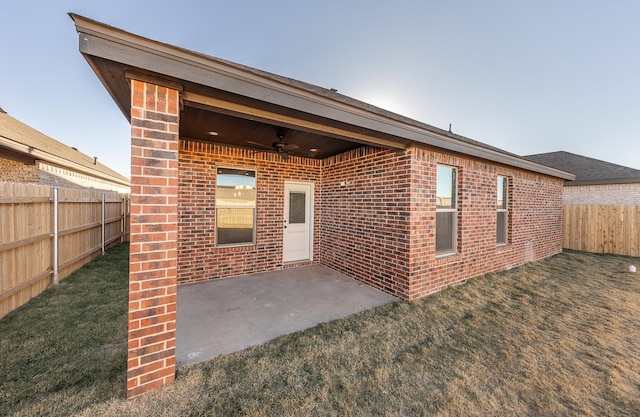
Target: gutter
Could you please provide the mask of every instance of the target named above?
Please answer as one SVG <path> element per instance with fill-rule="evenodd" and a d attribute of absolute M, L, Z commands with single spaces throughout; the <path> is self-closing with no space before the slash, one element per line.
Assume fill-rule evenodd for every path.
<path fill-rule="evenodd" d="M 65 168 L 70 168 L 88 175 L 127 187 L 130 187 L 130 184 L 124 182 L 120 179 L 88 168 L 82 165 L 46 152 L 15 141 L 0 135 L 0 146 L 2 146 L 20 153 L 32 156 L 36 160 L 42 160 L 53 163 Z"/>
<path fill-rule="evenodd" d="M 616 179 L 611 179 L 589 180 L 566 181 L 564 185 L 567 186 L 575 186 L 598 185 L 604 185 L 627 184 L 640 184 L 640 178 L 620 178 Z"/>

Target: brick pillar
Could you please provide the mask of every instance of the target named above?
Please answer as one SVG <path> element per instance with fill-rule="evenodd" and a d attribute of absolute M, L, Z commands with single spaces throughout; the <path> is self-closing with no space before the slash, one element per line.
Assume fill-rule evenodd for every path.
<path fill-rule="evenodd" d="M 177 252 L 177 183 L 178 179 L 179 91 L 149 82 L 131 79 L 131 201 L 129 299 L 128 330 L 127 398 L 131 398 L 174 380 L 175 376 L 176 302 Z"/>

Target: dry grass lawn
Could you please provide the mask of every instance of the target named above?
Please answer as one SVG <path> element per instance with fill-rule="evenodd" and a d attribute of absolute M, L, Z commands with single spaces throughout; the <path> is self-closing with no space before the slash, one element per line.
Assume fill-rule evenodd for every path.
<path fill-rule="evenodd" d="M 78 389 L 53 384 L 49 390 L 21 402 L 13 397 L 22 393 L 12 388 L 26 381 L 0 382 L 3 403 L 0 414 L 31 415 L 47 414 L 49 408 L 57 411 L 51 414 L 123 416 L 201 415 L 240 416 L 367 416 L 376 415 L 399 416 L 422 415 L 457 416 L 640 416 L 640 275 L 627 272 L 628 264 L 640 264 L 640 259 L 570 252 L 508 271 L 478 277 L 461 286 L 451 288 L 422 301 L 387 305 L 278 339 L 264 345 L 179 370 L 177 382 L 128 402 L 124 398 L 124 379 L 111 377 L 112 387 L 105 387 L 102 375 Z M 6 341 L 5 331 L 20 324 L 18 315 L 8 321 L 0 320 L 0 371 L 4 374 L 6 358 L 29 340 Z M 58 379 L 58 374 L 42 365 L 41 378 Z M 40 306 L 42 321 L 47 321 L 47 306 Z M 77 405 L 68 400 L 71 392 L 79 398 Z"/>

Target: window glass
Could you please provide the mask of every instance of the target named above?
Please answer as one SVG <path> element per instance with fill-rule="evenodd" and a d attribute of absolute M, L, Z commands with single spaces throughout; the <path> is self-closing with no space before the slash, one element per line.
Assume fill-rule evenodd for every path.
<path fill-rule="evenodd" d="M 499 175 L 497 178 L 496 208 L 497 212 L 496 223 L 496 241 L 498 245 L 504 244 L 508 244 L 508 178 Z"/>
<path fill-rule="evenodd" d="M 256 199 L 256 178 L 255 171 L 242 169 L 218 168 L 216 182 L 216 245 L 247 244 L 255 243 L 255 221 Z"/>
<path fill-rule="evenodd" d="M 217 241 L 218 245 L 248 243 L 252 243 L 254 234 L 254 209 L 232 208 L 218 208 L 217 213 L 216 224 L 218 237 Z"/>
<path fill-rule="evenodd" d="M 508 223 L 507 222 L 507 212 L 497 212 L 497 244 L 506 244 L 507 242 Z"/>
<path fill-rule="evenodd" d="M 301 224 L 305 223 L 306 205 L 306 193 L 304 192 L 291 191 L 289 194 L 289 224 Z"/>
<path fill-rule="evenodd" d="M 454 167 L 439 165 L 437 167 L 436 190 L 436 255 L 443 255 L 455 253 L 457 248 L 457 180 L 456 176 L 457 172 Z"/>
<path fill-rule="evenodd" d="M 454 229 L 456 212 L 440 212 L 436 214 L 436 253 L 448 253 L 454 251 L 454 237 L 452 232 Z"/>
<path fill-rule="evenodd" d="M 497 209 L 507 209 L 507 187 L 508 183 L 507 178 L 498 175 L 497 180 Z"/>
<path fill-rule="evenodd" d="M 456 208 L 456 203 L 455 187 L 456 181 L 456 171 L 453 167 L 437 165 L 437 177 L 436 200 L 437 208 Z"/>

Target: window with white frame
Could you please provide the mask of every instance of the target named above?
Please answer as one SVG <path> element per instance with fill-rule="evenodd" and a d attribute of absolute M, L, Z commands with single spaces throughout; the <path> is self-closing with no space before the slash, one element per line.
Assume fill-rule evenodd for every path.
<path fill-rule="evenodd" d="M 221 246 L 254 244 L 256 235 L 255 221 L 256 217 L 256 174 L 254 170 L 228 168 L 218 168 L 216 180 L 216 245 Z"/>
<path fill-rule="evenodd" d="M 437 165 L 436 192 L 436 255 L 440 256 L 455 253 L 457 248 L 457 171 L 454 167 L 442 165 Z"/>
<path fill-rule="evenodd" d="M 503 245 L 508 244 L 508 188 L 509 181 L 507 177 L 501 176 L 497 176 L 497 197 L 496 201 L 497 221 L 496 231 L 497 243 L 499 245 Z"/>

